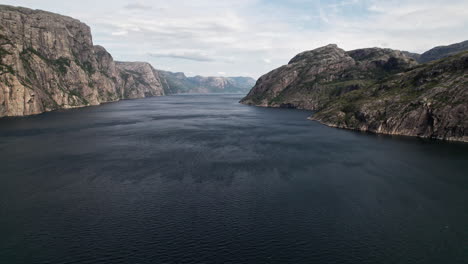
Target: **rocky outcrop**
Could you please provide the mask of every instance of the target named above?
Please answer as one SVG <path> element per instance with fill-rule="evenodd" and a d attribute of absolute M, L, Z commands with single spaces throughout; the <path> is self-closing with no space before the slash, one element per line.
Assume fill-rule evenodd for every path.
<path fill-rule="evenodd" d="M 373 48 L 356 50 L 347 52 L 333 44 L 310 51 L 307 51 L 297 55 L 286 65 L 274 70 L 260 78 L 254 87 L 240 103 L 269 107 L 290 107 L 315 110 L 320 109 L 331 100 L 353 90 L 357 90 L 367 86 L 376 80 L 385 78 L 393 73 L 407 69 L 417 64 L 412 58 L 405 56 L 402 52 L 388 49 Z"/>
<path fill-rule="evenodd" d="M 386 134 L 413 136 L 428 138 L 468 142 L 468 51 L 439 61 L 426 64 L 406 72 L 398 74 L 361 90 L 352 92 L 332 102 L 310 118 L 330 126 Z"/>
<path fill-rule="evenodd" d="M 468 53 L 462 53 L 439 61 L 420 65 L 406 53 L 394 50 L 375 48 L 354 50 L 346 52 L 335 45 L 329 45 L 318 49 L 301 53 L 291 60 L 288 65 L 283 66 L 261 77 L 253 89 L 241 102 L 246 104 L 270 107 L 288 107 L 308 109 L 317 111 L 311 118 L 330 126 L 371 132 L 461 141 L 468 141 L 468 67 Z"/>
<path fill-rule="evenodd" d="M 176 73 L 164 71 L 159 71 L 160 75 L 163 80 L 163 85 L 166 92 L 175 94 L 182 93 L 246 93 L 255 85 L 255 80 L 249 77 L 204 77 L 202 76 L 188 77 L 183 73 Z"/>
<path fill-rule="evenodd" d="M 164 94 L 161 85 L 138 85 L 128 79 L 139 80 L 139 74 L 128 78 L 126 69 L 123 71 L 116 66 L 111 55 L 102 47 L 93 45 L 90 28 L 76 19 L 43 11 L 0 5 L 0 116 L 18 116 L 36 114 L 57 109 L 80 107 L 114 101 L 125 98 L 137 98 Z"/>
<path fill-rule="evenodd" d="M 117 62 L 116 65 L 120 72 L 120 76 L 125 87 L 123 97 L 130 99 L 157 96 L 161 96 L 165 94 L 160 76 L 158 71 L 152 67 L 149 63 L 143 62 Z"/>

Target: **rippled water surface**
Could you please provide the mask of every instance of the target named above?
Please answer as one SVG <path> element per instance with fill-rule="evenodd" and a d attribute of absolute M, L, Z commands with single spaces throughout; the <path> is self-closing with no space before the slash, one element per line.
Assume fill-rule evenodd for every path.
<path fill-rule="evenodd" d="M 468 263 L 468 145 L 372 135 L 330 128 L 307 120 L 308 111 L 257 108 L 238 104 L 239 95 L 183 95 L 125 101 L 94 107 L 49 113 L 33 117 L 0 119 L 0 263 L 341 263 Z"/>

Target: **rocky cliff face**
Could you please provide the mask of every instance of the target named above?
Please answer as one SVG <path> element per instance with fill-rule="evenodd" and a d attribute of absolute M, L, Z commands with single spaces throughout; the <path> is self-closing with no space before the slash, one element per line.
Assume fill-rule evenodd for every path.
<path fill-rule="evenodd" d="M 125 98 L 140 98 L 146 96 L 160 95 L 164 94 L 161 85 L 137 85 L 128 79 L 138 79 L 139 75 L 134 76 L 123 79 L 129 71 L 116 67 L 112 57 L 103 47 L 93 45 L 90 28 L 86 25 L 75 19 L 43 11 L 1 5 L 0 10 L 0 116 L 18 116 L 36 114 L 57 109 L 80 107 L 114 101 Z"/>
<path fill-rule="evenodd" d="M 318 49 L 302 53 L 293 58 L 288 65 L 279 68 L 261 77 L 253 89 L 241 102 L 247 104 L 271 107 L 289 107 L 309 109 L 318 112 L 310 118 L 331 126 L 380 133 L 462 141 L 468 141 L 468 71 L 468 53 L 464 53 L 431 63 L 418 65 L 413 58 L 402 52 L 388 49 L 361 49 L 347 52 L 334 45 L 329 45 Z"/>
<path fill-rule="evenodd" d="M 165 91 L 168 93 L 240 93 L 246 93 L 255 85 L 255 80 L 249 77 L 205 77 L 201 76 L 189 77 L 182 73 L 175 73 L 164 71 L 159 71 L 160 75 L 163 80 Z"/>
<path fill-rule="evenodd" d="M 424 64 L 409 71 L 398 74 L 361 90 L 352 92 L 338 99 L 333 101 L 311 118 L 330 126 L 385 134 L 415 136 L 426 138 L 460 141 L 468 142 L 468 52 L 467 52 L 432 63 Z"/>
<path fill-rule="evenodd" d="M 123 97 L 131 99 L 155 96 L 161 96 L 165 94 L 160 76 L 158 71 L 152 67 L 149 63 L 143 62 L 117 62 L 116 65 L 120 72 L 120 76 L 125 87 Z"/>
<path fill-rule="evenodd" d="M 11 6 L 0 5 L 0 117 L 30 115 L 58 109 L 80 107 L 125 99 L 131 99 L 178 93 L 246 92 L 253 86 L 254 80 L 250 78 L 193 77 L 188 79 L 183 73 L 173 73 L 155 70 L 150 64 L 143 62 L 115 62 L 110 54 L 102 47 L 93 45 L 90 28 L 76 19 L 43 11 Z"/>
<path fill-rule="evenodd" d="M 373 48 L 356 50 L 347 52 L 332 44 L 317 49 L 299 54 L 286 65 L 274 70 L 260 78 L 253 89 L 241 102 L 246 104 L 270 107 L 290 107 L 317 110 L 321 108 L 331 100 L 348 92 L 366 87 L 377 79 L 381 79 L 396 72 L 407 69 L 417 64 L 413 59 L 405 56 L 402 52 L 388 49 Z"/>

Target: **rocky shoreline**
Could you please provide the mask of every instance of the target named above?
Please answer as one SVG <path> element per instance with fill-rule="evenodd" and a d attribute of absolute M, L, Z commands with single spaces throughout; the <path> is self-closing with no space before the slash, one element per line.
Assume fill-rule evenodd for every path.
<path fill-rule="evenodd" d="M 287 64 L 261 77 L 256 85 L 240 103 L 265 107 L 279 107 L 309 109 L 317 112 L 310 119 L 332 127 L 342 128 L 383 134 L 408 136 L 444 140 L 468 142 L 468 51 L 446 56 L 439 54 L 443 59 L 421 64 L 403 52 L 388 49 L 370 48 L 346 52 L 335 45 L 329 45 L 324 47 L 299 54 Z"/>

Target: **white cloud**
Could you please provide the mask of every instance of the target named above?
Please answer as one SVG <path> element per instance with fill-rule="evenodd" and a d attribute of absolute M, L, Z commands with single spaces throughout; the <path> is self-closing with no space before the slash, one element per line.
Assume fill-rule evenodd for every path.
<path fill-rule="evenodd" d="M 157 68 L 171 68 L 177 71 L 191 72 L 202 75 L 212 75 L 221 69 L 228 75 L 241 75 L 247 72 L 257 77 L 288 61 L 297 53 L 331 43 L 336 43 L 345 50 L 375 46 L 386 46 L 390 48 L 421 52 L 437 45 L 448 44 L 465 40 L 468 35 L 468 2 L 464 0 L 433 0 L 429 1 L 417 0 L 333 0 L 329 1 L 309 0 L 292 0 L 276 1 L 254 0 L 171 0 L 141 0 L 134 2 L 127 0 L 93 0 L 69 1 L 66 5 L 57 0 L 5 0 L 6 4 L 20 5 L 48 10 L 75 17 L 91 26 L 95 43 L 106 47 L 117 60 L 147 60 Z"/>
<path fill-rule="evenodd" d="M 116 36 L 123 36 L 128 35 L 128 31 L 118 31 L 116 32 L 112 32 L 111 35 Z"/>
<path fill-rule="evenodd" d="M 213 61 L 215 60 L 206 53 L 198 51 L 185 51 L 179 52 L 175 51 L 177 52 L 169 52 L 163 53 L 165 52 L 153 53 L 149 53 L 149 55 L 153 57 L 166 58 L 178 59 L 195 61 L 202 62 L 208 62 Z"/>
<path fill-rule="evenodd" d="M 128 4 L 124 6 L 126 9 L 135 10 L 148 10 L 152 9 L 152 6 L 139 3 L 131 3 L 129 4 Z"/>

